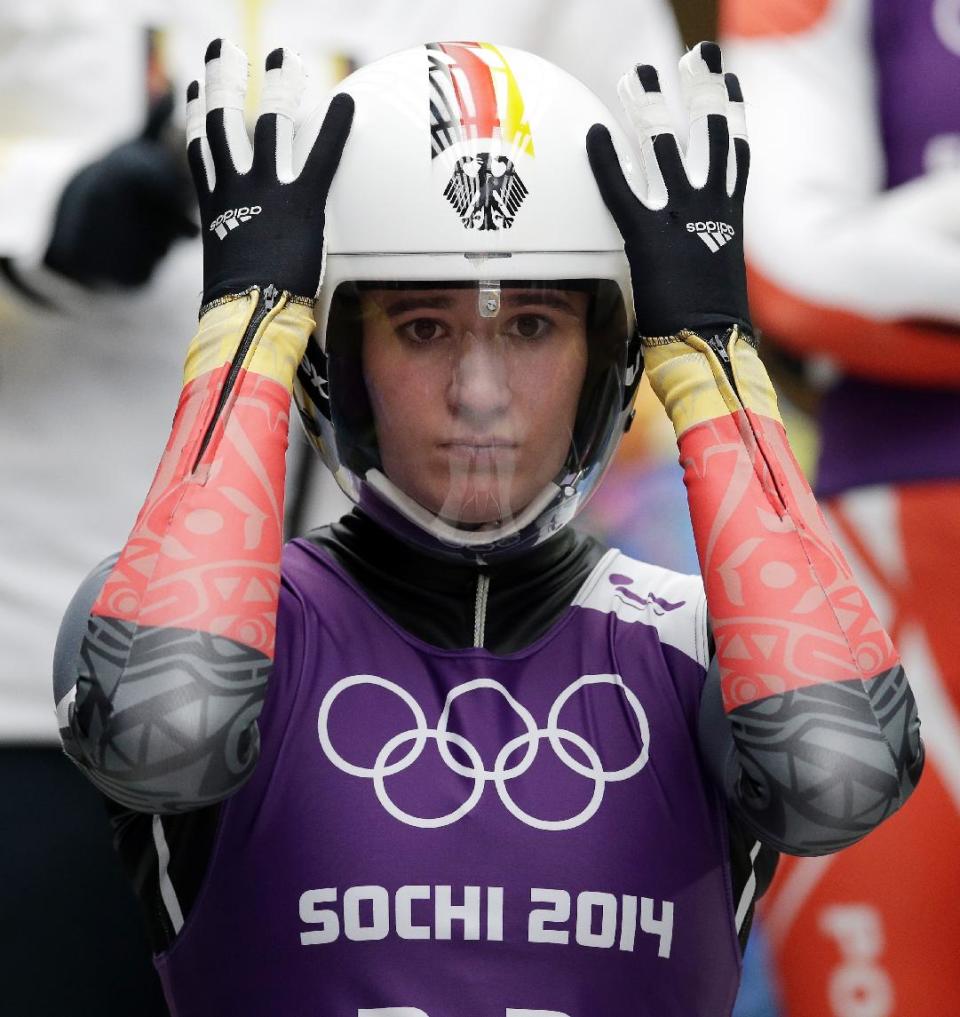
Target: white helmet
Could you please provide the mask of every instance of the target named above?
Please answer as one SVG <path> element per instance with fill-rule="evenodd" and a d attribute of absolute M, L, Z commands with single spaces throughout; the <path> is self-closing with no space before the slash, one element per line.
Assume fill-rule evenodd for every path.
<path fill-rule="evenodd" d="M 587 158 L 584 139 L 594 122 L 607 125 L 630 177 L 630 146 L 602 102 L 576 79 L 533 54 L 484 42 L 431 43 L 386 57 L 356 71 L 338 87 L 355 98 L 355 120 L 327 202 L 324 276 L 316 307 L 317 330 L 299 369 L 294 394 L 306 431 L 346 494 L 366 512 L 402 537 L 429 550 L 483 561 L 535 545 L 570 521 L 596 487 L 629 421 L 640 371 L 629 271 L 620 235 L 598 192 Z M 313 135 L 326 110 L 319 108 L 301 134 Z M 571 366 L 554 369 L 561 343 Z M 553 440 L 543 435 L 548 417 Z"/>

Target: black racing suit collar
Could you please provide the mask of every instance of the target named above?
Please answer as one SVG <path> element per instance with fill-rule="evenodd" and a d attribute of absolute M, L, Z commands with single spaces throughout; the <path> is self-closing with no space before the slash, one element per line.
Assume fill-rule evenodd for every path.
<path fill-rule="evenodd" d="M 599 542 L 568 527 L 535 548 L 500 563 L 481 567 L 442 560 L 415 549 L 379 526 L 357 509 L 337 522 L 306 534 L 306 539 L 327 551 L 353 578 L 376 605 L 410 633 L 431 644 L 448 650 L 481 645 L 497 653 L 511 653 L 532 644 L 561 616 L 606 550 Z"/>

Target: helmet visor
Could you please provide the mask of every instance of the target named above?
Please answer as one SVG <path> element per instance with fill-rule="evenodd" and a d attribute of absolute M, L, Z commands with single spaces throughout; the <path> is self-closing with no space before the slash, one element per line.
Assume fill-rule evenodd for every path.
<path fill-rule="evenodd" d="M 601 280 L 510 281 L 474 282 L 342 282 L 332 296 L 326 331 L 326 366 L 329 384 L 329 434 L 342 486 L 363 505 L 365 488 L 440 539 L 475 546 L 513 534 L 561 499 L 583 492 L 583 480 L 598 471 L 619 435 L 618 421 L 622 410 L 627 317 L 618 284 Z"/>

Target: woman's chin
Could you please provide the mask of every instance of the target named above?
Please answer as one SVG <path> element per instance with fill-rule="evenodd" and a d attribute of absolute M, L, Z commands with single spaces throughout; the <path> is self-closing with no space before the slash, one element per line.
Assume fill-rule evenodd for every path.
<path fill-rule="evenodd" d="M 515 491 L 503 492 L 497 485 L 469 485 L 466 490 L 447 493 L 443 499 L 432 499 L 432 510 L 448 524 L 480 528 L 498 526 L 513 517 L 519 510 Z"/>
<path fill-rule="evenodd" d="M 474 471 L 470 474 L 452 475 L 439 469 L 433 477 L 428 469 L 419 474 L 396 476 L 390 478 L 402 491 L 430 513 L 449 525 L 480 529 L 497 527 L 514 518 L 524 510 L 547 482 L 538 477 L 521 477 L 516 470 L 512 476 Z"/>

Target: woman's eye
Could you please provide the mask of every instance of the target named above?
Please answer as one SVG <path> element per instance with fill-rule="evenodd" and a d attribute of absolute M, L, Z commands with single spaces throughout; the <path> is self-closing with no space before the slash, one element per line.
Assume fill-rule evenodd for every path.
<path fill-rule="evenodd" d="M 548 319 L 539 315 L 522 315 L 515 318 L 512 323 L 512 332 L 520 338 L 527 340 L 532 340 L 543 338 L 549 330 L 552 322 Z"/>
<path fill-rule="evenodd" d="M 422 318 L 408 322 L 400 327 L 399 331 L 402 336 L 410 341 L 420 344 L 427 343 L 439 339 L 443 334 L 443 326 L 438 320 Z"/>

